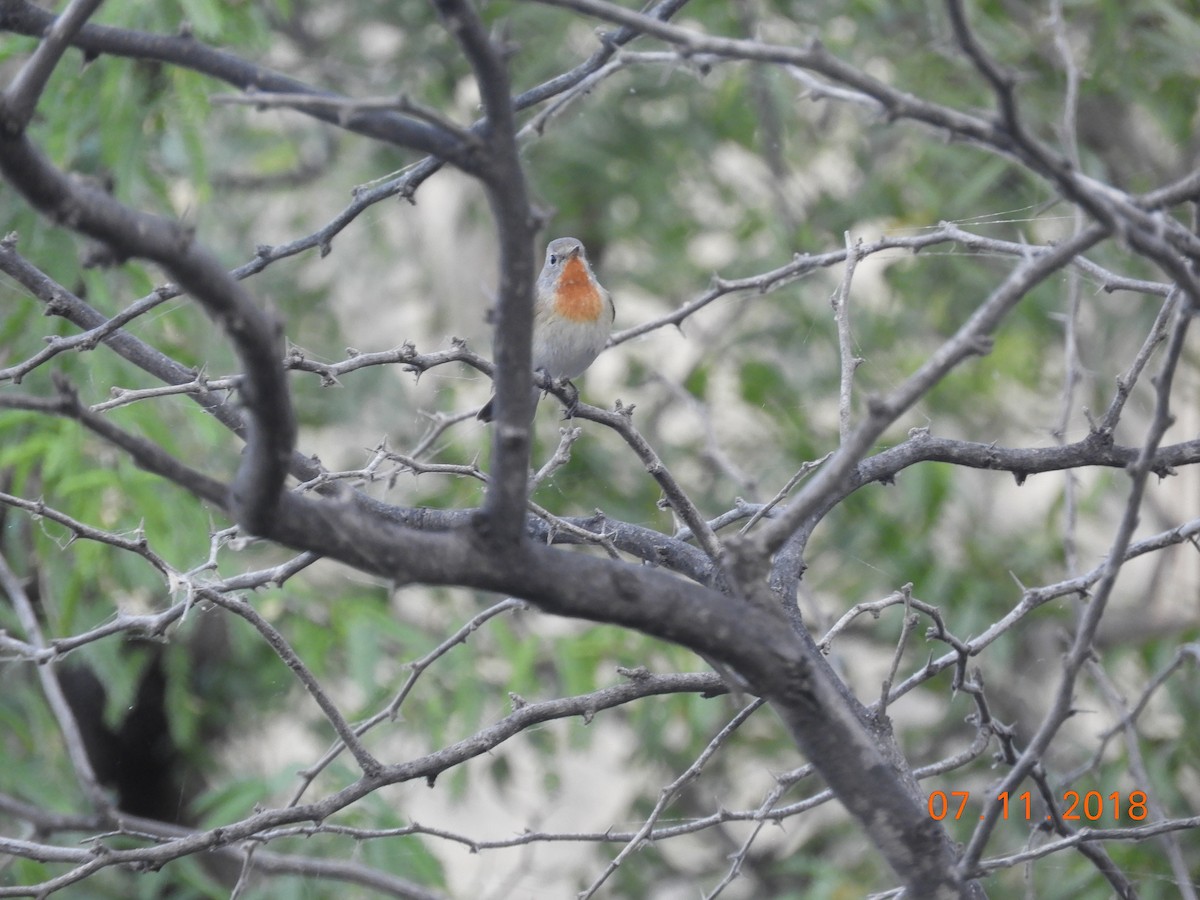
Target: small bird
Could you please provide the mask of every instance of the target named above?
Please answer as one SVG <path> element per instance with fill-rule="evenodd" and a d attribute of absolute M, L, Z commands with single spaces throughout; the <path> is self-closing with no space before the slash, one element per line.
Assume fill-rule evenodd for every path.
<path fill-rule="evenodd" d="M 532 341 L 532 367 L 556 382 L 566 382 L 573 392 L 573 399 L 566 410 L 569 417 L 578 403 L 578 392 L 569 381 L 586 370 L 605 347 L 615 318 L 615 308 L 609 292 L 601 286 L 590 268 L 582 242 L 575 238 L 563 237 L 551 241 L 547 247 L 545 262 L 536 284 Z M 477 412 L 477 418 L 485 423 L 493 420 L 494 396 Z M 537 393 L 535 389 L 532 404 L 536 407 Z"/>

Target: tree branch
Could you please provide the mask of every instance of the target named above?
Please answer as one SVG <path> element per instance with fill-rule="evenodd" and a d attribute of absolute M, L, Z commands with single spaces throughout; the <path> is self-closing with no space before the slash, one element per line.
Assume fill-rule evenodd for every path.
<path fill-rule="evenodd" d="M 43 33 L 41 42 L 12 80 L 0 104 L 0 130 L 9 135 L 22 134 L 33 117 L 38 102 L 52 73 L 77 33 L 100 5 L 101 0 L 73 0 Z"/>
<path fill-rule="evenodd" d="M 100 785 L 88 755 L 80 729 L 54 670 L 46 665 L 38 665 L 37 672 L 46 701 L 57 722 L 72 768 L 85 796 L 98 812 L 105 813 L 110 811 L 111 803 Z M 32 603 L 15 573 L 11 570 L 4 556 L 0 554 L 0 585 L 13 607 L 30 643 L 40 655 L 47 646 Z"/>
<path fill-rule="evenodd" d="M 382 142 L 416 149 L 470 170 L 472 151 L 453 134 L 412 117 L 375 109 L 361 111 L 342 117 L 344 109 L 332 108 L 327 101 L 342 99 L 334 93 L 315 89 L 297 80 L 244 60 L 233 54 L 206 46 L 189 35 L 158 35 L 99 25 L 89 24 L 79 29 L 70 42 L 90 56 L 106 54 L 159 61 L 198 71 L 248 91 L 296 94 L 314 97 L 314 102 L 302 111 L 312 117 Z M 39 37 L 54 19 L 53 14 L 31 3 L 10 0 L 0 7 L 0 29 Z"/>
<path fill-rule="evenodd" d="M 287 473 L 296 427 L 284 372 L 278 362 L 282 355 L 280 327 L 272 317 L 260 310 L 236 281 L 232 280 L 214 257 L 196 243 L 191 234 L 173 222 L 154 215 L 135 212 L 102 191 L 61 174 L 23 135 L 6 135 L 0 138 L 0 171 L 41 212 L 115 248 L 122 256 L 140 256 L 158 263 L 222 325 L 238 353 L 246 372 L 241 392 L 249 414 L 246 442 L 247 448 L 231 491 L 234 517 L 252 534 L 266 529 Z"/>

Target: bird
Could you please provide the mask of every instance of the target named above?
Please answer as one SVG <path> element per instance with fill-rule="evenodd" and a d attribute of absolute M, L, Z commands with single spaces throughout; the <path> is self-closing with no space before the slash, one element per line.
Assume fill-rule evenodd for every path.
<path fill-rule="evenodd" d="M 574 237 L 561 237 L 549 242 L 543 267 L 537 280 L 534 307 L 532 341 L 532 367 L 553 381 L 565 383 L 574 393 L 566 411 L 566 417 L 572 417 L 578 402 L 578 391 L 569 380 L 582 374 L 605 347 L 615 318 L 615 307 L 609 292 L 599 284 L 589 264 L 583 243 Z M 490 423 L 494 417 L 494 396 L 476 413 L 479 420 Z M 535 388 L 531 405 L 536 410 L 537 392 Z"/>

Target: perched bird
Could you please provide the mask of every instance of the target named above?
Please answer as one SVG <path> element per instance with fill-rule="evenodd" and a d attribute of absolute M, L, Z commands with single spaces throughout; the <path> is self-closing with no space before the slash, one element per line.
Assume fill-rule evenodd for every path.
<path fill-rule="evenodd" d="M 573 392 L 573 398 L 566 411 L 570 416 L 578 402 L 578 392 L 569 381 L 584 372 L 604 348 L 611 332 L 616 310 L 610 295 L 598 282 L 589 265 L 583 244 L 575 238 L 563 237 L 551 241 L 547 248 L 545 262 L 536 284 L 532 340 L 532 367 L 556 382 L 566 382 Z M 477 412 L 477 419 L 486 422 L 493 421 L 494 396 Z M 530 405 L 536 407 L 537 390 Z"/>

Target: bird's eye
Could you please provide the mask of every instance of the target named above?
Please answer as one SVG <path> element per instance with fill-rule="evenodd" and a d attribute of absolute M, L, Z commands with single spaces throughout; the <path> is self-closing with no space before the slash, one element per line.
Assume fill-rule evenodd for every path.
<path fill-rule="evenodd" d="M 549 255 L 549 261 L 550 265 L 556 265 L 558 261 L 558 257 L 554 254 Z"/>

